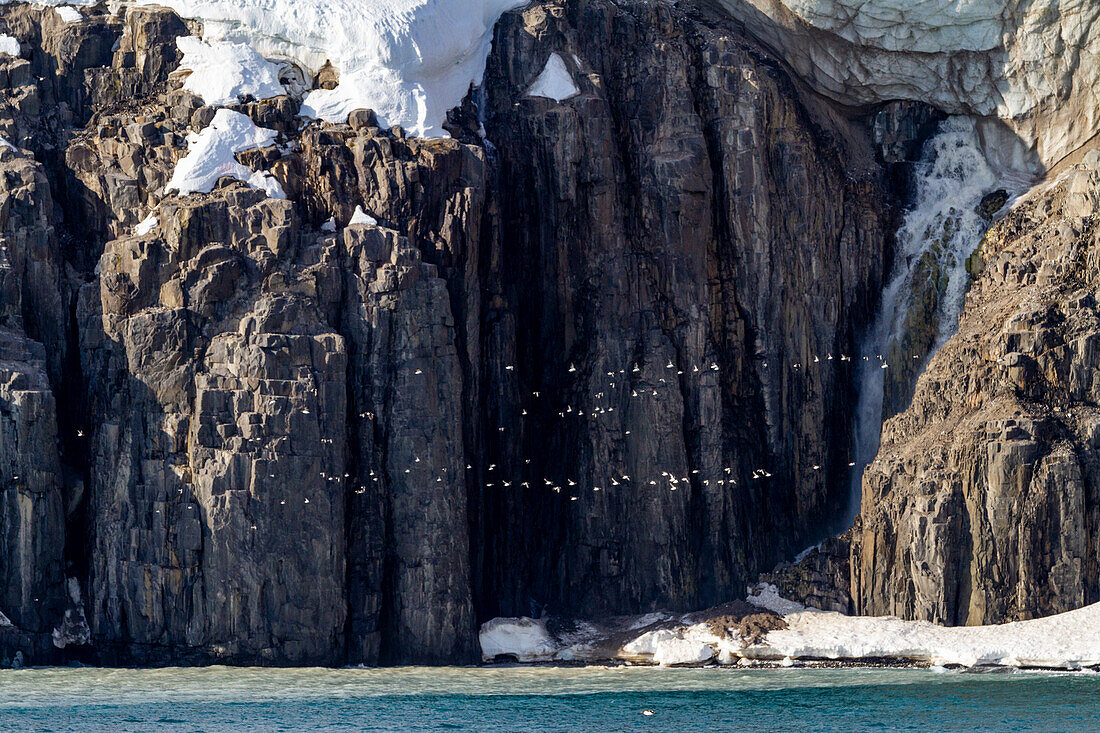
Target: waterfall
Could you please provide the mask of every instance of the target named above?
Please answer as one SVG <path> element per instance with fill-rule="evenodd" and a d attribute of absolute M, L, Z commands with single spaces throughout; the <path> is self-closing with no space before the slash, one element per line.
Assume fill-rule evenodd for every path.
<path fill-rule="evenodd" d="M 908 390 L 928 360 L 955 332 L 968 285 L 967 258 L 978 245 L 990 223 L 978 211 L 984 196 L 999 188 L 1000 177 L 984 155 L 974 120 L 964 117 L 952 117 L 943 122 L 935 135 L 927 141 L 915 169 L 915 198 L 897 233 L 895 261 L 875 319 L 864 338 L 856 356 L 859 394 L 855 418 L 850 507 L 844 528 L 848 528 L 860 509 L 862 472 L 878 453 L 888 381 L 894 379 L 893 386 Z"/>

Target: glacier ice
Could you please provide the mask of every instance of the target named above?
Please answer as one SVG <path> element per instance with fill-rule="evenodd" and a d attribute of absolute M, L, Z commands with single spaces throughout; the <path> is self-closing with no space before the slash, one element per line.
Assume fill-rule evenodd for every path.
<path fill-rule="evenodd" d="M 1092 0 L 1046 0 L 1032 3 L 1015 0 L 739 0 L 719 0 L 726 9 L 757 36 L 777 50 L 802 78 L 826 95 L 848 104 L 871 104 L 898 99 L 925 101 L 949 113 L 1004 120 L 1026 146 L 1032 146 L 1041 162 L 1050 167 L 1100 132 L 1100 108 L 1093 99 L 1100 84 L 1100 4 Z"/>
<path fill-rule="evenodd" d="M 480 84 L 491 45 L 493 26 L 504 11 L 524 4 L 525 0 L 139 0 L 143 3 L 167 5 L 184 17 L 203 20 L 205 41 L 245 41 L 266 57 L 289 57 L 313 74 L 330 61 L 340 74 L 336 89 L 317 89 L 305 96 L 303 114 L 334 122 L 343 122 L 354 108 L 373 108 L 383 126 L 400 125 L 412 134 L 429 137 L 446 136 L 443 126 L 447 111 L 460 103 L 472 85 Z"/>

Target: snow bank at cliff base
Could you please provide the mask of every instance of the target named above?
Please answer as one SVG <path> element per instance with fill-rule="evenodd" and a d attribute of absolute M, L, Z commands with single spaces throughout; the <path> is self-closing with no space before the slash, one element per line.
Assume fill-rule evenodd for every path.
<path fill-rule="evenodd" d="M 1045 618 L 989 626 L 945 627 L 925 622 L 907 621 L 892 617 L 857 617 L 805 608 L 779 598 L 773 586 L 764 586 L 748 601 L 783 613 L 788 628 L 769 632 L 764 644 L 746 649 L 745 656 L 770 659 L 784 657 L 858 661 L 873 658 L 920 661 L 939 666 L 955 665 L 970 667 L 985 665 L 1072 669 L 1100 665 L 1100 603 Z"/>
<path fill-rule="evenodd" d="M 811 609 L 780 597 L 773 586 L 760 586 L 747 602 L 781 615 L 786 627 L 771 629 L 760 643 L 743 640 L 735 629 L 700 618 L 700 614 L 677 617 L 638 617 L 635 623 L 623 619 L 607 624 L 578 624 L 580 631 L 558 637 L 549 632 L 545 621 L 526 618 L 498 618 L 484 624 L 480 632 L 484 659 L 489 662 L 504 654 L 523 662 L 585 661 L 594 663 L 614 661 L 671 666 L 679 665 L 776 663 L 790 666 L 797 660 L 832 660 L 850 662 L 891 660 L 899 664 L 918 663 L 940 666 L 1005 666 L 1025 668 L 1074 669 L 1100 666 L 1100 604 L 1041 619 L 984 627 L 946 627 L 888 617 L 857 617 Z"/>
<path fill-rule="evenodd" d="M 550 635 L 542 621 L 526 618 L 497 618 L 482 625 L 479 637 L 484 657 L 491 660 L 499 656 L 510 656 L 521 662 L 543 661 L 554 654 L 558 645 Z"/>
<path fill-rule="evenodd" d="M 646 632 L 634 640 L 629 642 L 622 647 L 624 654 L 639 658 L 663 666 L 687 665 L 704 663 L 715 657 L 716 651 L 713 638 L 700 638 L 699 634 L 691 632 L 700 630 L 693 626 L 681 631 L 662 629 Z M 715 637 L 715 635 L 703 633 L 703 637 Z"/>

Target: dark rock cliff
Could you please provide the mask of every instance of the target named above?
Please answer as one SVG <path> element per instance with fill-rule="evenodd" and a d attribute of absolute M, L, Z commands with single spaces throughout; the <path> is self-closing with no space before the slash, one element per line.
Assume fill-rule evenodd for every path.
<path fill-rule="evenodd" d="M 296 100 L 283 98 L 234 107 L 279 134 L 279 144 L 238 158 L 277 177 L 289 198 L 280 201 L 227 178 L 212 193 L 181 196 L 163 191 L 188 135 L 209 123 L 214 111 L 180 89 L 174 39 L 189 29 L 169 11 L 144 7 L 59 25 L 53 10 L 5 6 L 0 23 L 24 44 L 24 57 L 0 64 L 0 130 L 19 150 L 0 150 L 0 293 L 0 613 L 1 657 L 19 649 L 43 661 L 69 654 L 107 663 L 437 663 L 475 660 L 477 623 L 493 616 L 531 613 L 606 614 L 703 607 L 742 595 L 746 583 L 817 538 L 846 501 L 852 384 L 846 354 L 874 306 L 888 253 L 891 196 L 865 120 L 850 120 L 802 89 L 777 60 L 724 17 L 689 5 L 584 0 L 537 3 L 500 20 L 483 90 L 453 115 L 454 140 L 412 140 L 359 112 L 345 125 L 298 125 Z M 564 60 L 580 93 L 561 103 L 525 93 L 553 52 Z M 379 223 L 348 224 L 357 205 Z M 134 227 L 151 214 L 158 222 L 142 235 Z"/>
<path fill-rule="evenodd" d="M 500 248 L 487 275 L 488 288 L 485 417 L 490 420 L 485 453 L 511 485 L 485 477 L 475 504 L 480 607 L 502 616 L 526 612 L 528 596 L 557 610 L 592 615 L 714 604 L 729 598 L 760 570 L 815 540 L 824 521 L 843 499 L 842 479 L 847 467 L 850 377 L 839 355 L 853 351 L 853 334 L 870 310 L 884 270 L 885 187 L 865 133 L 798 89 L 776 60 L 717 16 L 656 4 L 541 3 L 501 19 L 486 79 L 486 130 L 499 158 Z M 560 54 L 578 82 L 580 94 L 563 104 L 522 95 L 552 53 Z"/>

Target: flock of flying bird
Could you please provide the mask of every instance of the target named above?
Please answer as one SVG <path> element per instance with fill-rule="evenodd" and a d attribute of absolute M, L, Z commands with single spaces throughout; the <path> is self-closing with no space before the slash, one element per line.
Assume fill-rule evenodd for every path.
<path fill-rule="evenodd" d="M 636 483 L 651 486 L 667 486 L 669 491 L 675 491 L 683 485 L 690 486 L 692 480 L 700 474 L 700 469 L 691 469 L 687 474 L 678 476 L 670 471 L 661 471 L 659 478 L 652 478 Z M 576 501 L 580 498 L 573 492 L 579 488 L 576 480 L 555 481 L 543 476 L 541 481 L 536 483 L 557 494 L 568 489 L 570 501 Z M 498 485 L 504 488 L 511 488 L 514 484 L 529 490 L 532 486 L 531 482 L 500 479 L 487 482 L 484 487 L 491 488 Z M 737 484 L 732 466 L 726 466 L 720 469 L 719 478 L 713 480 L 718 485 Z M 616 471 L 606 483 L 611 487 L 617 487 L 634 482 L 630 475 Z M 659 396 L 658 388 L 650 387 L 631 387 L 631 398 L 641 398 L 648 395 Z M 574 408 L 571 404 L 557 412 L 559 418 L 575 415 L 582 418 L 585 414 L 584 409 Z M 774 475 L 765 468 L 756 468 L 751 471 L 751 480 L 769 479 Z M 329 482 L 341 482 L 352 477 L 349 472 L 337 477 L 321 470 L 319 477 Z M 835 358 L 830 352 L 824 359 L 814 356 L 812 364 L 837 359 L 844 362 L 851 362 L 853 357 L 843 354 Z M 616 411 L 614 405 L 590 410 L 592 419 L 597 419 L 601 415 Z M 875 357 L 862 356 L 862 361 L 869 361 L 874 358 L 881 362 L 880 369 L 889 368 L 886 359 L 880 354 Z M 675 371 L 676 376 L 685 373 L 670 360 L 666 365 L 666 369 Z M 404 469 L 404 474 L 411 474 L 414 467 L 423 462 L 419 456 L 414 456 L 414 466 Z M 375 483 L 379 483 L 379 474 L 371 468 L 368 478 Z M 362 412 L 359 417 L 374 421 L 375 415 L 371 412 Z M 491 463 L 486 471 L 494 476 L 499 466 Z M 716 372 L 721 369 L 715 361 L 705 368 Z M 606 487 L 599 485 L 592 485 L 592 492 L 603 492 Z M 367 488 L 364 484 L 354 490 L 356 494 L 364 494 Z M 710 486 L 712 478 L 704 478 L 699 482 L 704 486 Z M 641 373 L 641 368 L 635 363 L 631 370 L 632 374 Z M 803 365 L 797 362 L 790 364 L 793 370 L 803 369 Z M 572 374 L 579 370 L 572 362 L 567 371 Z M 333 438 L 322 438 L 321 443 L 331 445 Z M 618 378 L 615 372 L 609 371 L 605 374 L 612 379 Z M 438 474 L 434 479 L 436 483 L 442 483 L 444 477 Z M 692 374 L 703 371 L 697 365 L 692 367 Z M 540 391 L 534 391 L 530 394 L 536 399 L 541 397 Z M 812 469 L 817 472 L 824 467 L 813 463 Z M 596 400 L 602 399 L 606 393 L 600 392 L 595 395 Z M 508 365 L 504 368 L 509 372 L 514 372 L 514 365 Z M 413 374 L 422 375 L 424 370 L 417 368 Z M 658 384 L 667 383 L 664 377 L 657 379 Z M 520 415 L 527 416 L 527 410 L 523 407 Z M 621 369 L 617 375 L 625 375 L 627 370 Z M 310 410 L 304 407 L 302 414 L 310 414 Z M 768 369 L 768 361 L 762 361 L 762 366 Z M 615 381 L 608 384 L 611 389 L 615 389 Z M 286 499 L 281 499 L 279 503 L 286 506 Z M 84 431 L 78 431 L 78 437 L 83 437 Z M 309 498 L 304 498 L 303 503 L 310 504 Z M 631 430 L 624 430 L 625 435 L 631 435 Z M 498 427 L 501 433 L 505 432 L 505 427 Z M 525 459 L 524 463 L 530 465 L 531 459 Z M 468 464 L 464 468 L 472 470 L 472 465 Z M 447 467 L 442 467 L 442 473 L 447 473 Z M 848 462 L 849 467 L 855 466 L 855 462 Z M 275 478 L 275 473 L 270 473 L 269 478 Z M 913 359 L 921 358 L 914 354 Z"/>
<path fill-rule="evenodd" d="M 719 468 L 719 477 L 698 479 L 700 469 L 685 470 L 688 475 L 681 475 L 665 470 L 658 477 L 635 482 L 629 474 L 618 471 L 609 476 L 605 486 L 593 484 L 591 488 L 593 492 L 605 491 L 607 487 L 617 487 L 630 484 L 666 487 L 670 491 L 675 491 L 697 479 L 702 486 L 737 484 L 732 465 Z M 579 482 L 569 478 L 556 481 L 544 476 L 540 481 L 521 481 L 498 478 L 498 465 L 490 462 L 487 471 L 492 479 L 484 484 L 485 488 L 518 486 L 528 490 L 538 485 L 558 495 L 566 490 L 570 501 L 578 501 Z M 659 395 L 658 388 L 636 386 L 631 389 L 631 399 Z M 586 416 L 584 410 L 568 404 L 556 413 L 559 418 Z M 812 363 L 834 361 L 851 362 L 854 357 L 844 354 L 835 357 L 830 353 L 823 358 L 814 355 Z M 774 475 L 764 467 L 751 470 L 750 480 L 770 479 Z M 615 406 L 603 406 L 590 410 L 590 418 L 595 419 L 615 411 Z M 322 471 L 319 476 L 329 482 L 338 482 L 352 477 L 345 472 L 342 477 L 329 475 Z M 721 369 L 716 362 L 712 362 L 706 367 L 692 366 L 691 373 L 699 373 L 707 369 L 717 372 Z M 889 367 L 883 355 L 861 357 L 863 361 L 879 360 L 881 370 Z M 409 474 L 423 462 L 419 456 L 414 456 L 413 465 L 402 470 L 404 474 Z M 607 371 L 605 375 L 613 380 L 626 375 L 625 368 L 617 372 Z M 367 477 L 374 483 L 381 481 L 378 473 L 371 468 Z M 677 376 L 685 373 L 669 360 L 665 369 L 674 370 Z M 374 421 L 375 415 L 371 412 L 361 412 L 359 417 Z M 578 370 L 574 363 L 570 363 L 567 372 L 574 375 Z M 361 485 L 353 491 L 363 495 L 367 490 L 366 485 Z M 802 363 L 791 363 L 792 370 L 805 369 Z M 635 363 L 631 370 L 632 374 L 641 373 L 641 368 Z M 433 482 L 442 483 L 445 476 L 436 474 Z M 812 464 L 812 471 L 820 471 L 824 467 L 819 464 Z M 603 391 L 595 394 L 597 402 L 606 396 Z M 533 398 L 540 399 L 541 391 L 530 392 Z M 515 369 L 514 365 L 505 365 L 505 370 L 512 373 Z M 418 376 L 425 373 L 418 367 L 413 374 Z M 521 416 L 528 415 L 527 408 L 521 408 Z M 610 381 L 608 387 L 615 390 L 616 382 Z M 657 379 L 658 384 L 667 383 L 664 377 Z M 330 439 L 321 439 L 321 443 L 333 443 Z M 442 467 L 441 474 L 447 474 L 447 467 Z M 530 465 L 531 459 L 525 459 L 523 464 Z M 472 470 L 473 466 L 467 463 L 466 470 Z M 504 433 L 505 429 L 502 425 L 497 431 Z M 631 430 L 625 430 L 624 435 L 630 436 Z M 768 368 L 768 362 L 764 361 L 761 366 Z M 851 461 L 847 465 L 854 468 L 855 463 Z M 287 504 L 284 499 L 279 504 Z M 306 408 L 303 413 L 310 414 Z M 308 498 L 303 502 L 309 504 Z"/>

